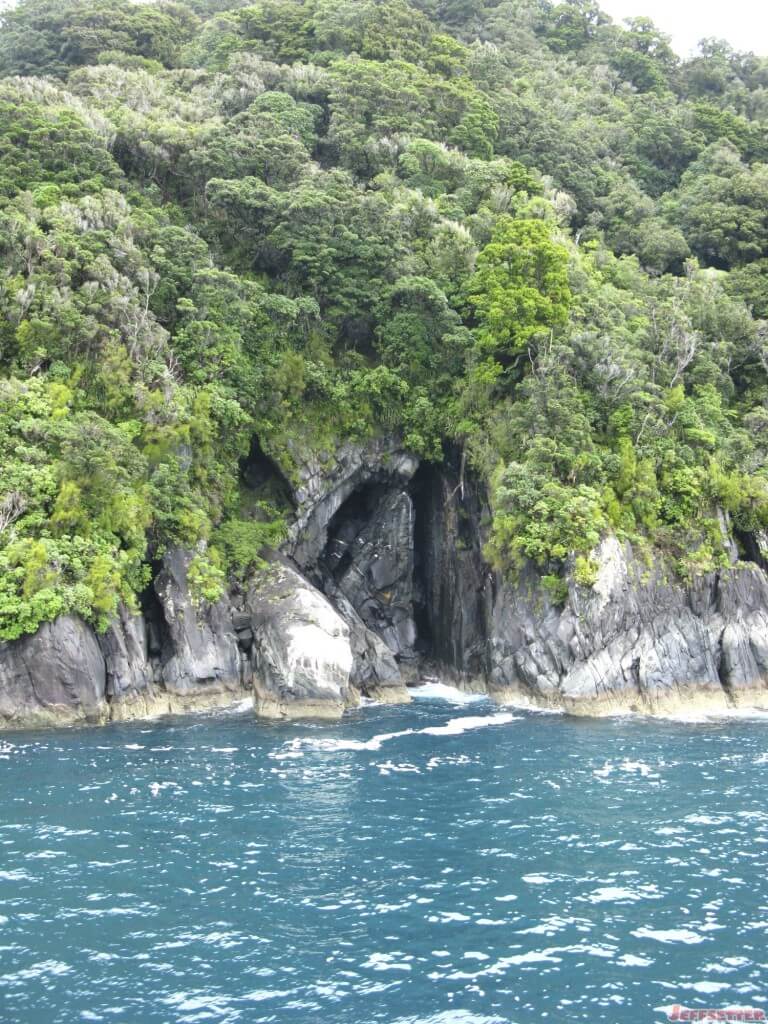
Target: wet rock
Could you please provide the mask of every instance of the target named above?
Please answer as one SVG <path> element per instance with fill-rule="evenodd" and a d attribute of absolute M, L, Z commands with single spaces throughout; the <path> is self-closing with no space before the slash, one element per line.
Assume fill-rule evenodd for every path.
<path fill-rule="evenodd" d="M 93 629 L 76 616 L 61 616 L 53 622 L 43 624 L 35 634 L 7 643 L 0 643 L 0 727 L 19 728 L 103 721 L 108 717 L 105 662 Z"/>
<path fill-rule="evenodd" d="M 148 646 L 146 621 L 141 614 L 130 612 L 125 606 L 121 605 L 116 616 L 104 633 L 97 637 L 104 659 L 106 671 L 106 693 L 110 708 L 110 718 L 118 720 L 146 717 L 169 710 L 168 696 L 154 682 Z"/>
<path fill-rule="evenodd" d="M 324 595 L 287 563 L 276 560 L 249 588 L 246 597 L 254 637 L 252 656 L 254 696 L 257 715 L 268 718 L 339 718 L 346 707 L 357 703 L 357 695 L 350 682 L 353 660 L 349 627 Z"/>
<path fill-rule="evenodd" d="M 484 523 L 489 514 L 482 488 L 470 473 L 462 472 L 458 455 L 444 468 L 423 465 L 414 478 L 413 495 L 416 512 L 414 548 L 415 611 L 420 651 L 437 664 L 439 673 L 451 675 L 457 682 L 477 688 L 483 686 L 486 673 L 488 628 L 496 579 L 482 555 Z"/>
<path fill-rule="evenodd" d="M 187 576 L 192 554 L 177 548 L 167 553 L 154 583 L 154 587 L 162 614 L 160 650 L 160 673 L 163 686 L 170 696 L 172 709 L 212 706 L 235 701 L 248 682 L 243 672 L 243 664 L 232 619 L 232 608 L 226 597 L 215 604 L 196 608 L 190 595 Z"/>
<path fill-rule="evenodd" d="M 373 487 L 368 501 L 365 495 L 350 508 L 343 506 L 339 513 L 341 517 L 329 540 L 321 566 L 333 580 L 335 587 L 347 600 L 367 628 L 381 638 L 392 653 L 401 661 L 415 660 L 416 627 L 414 622 L 413 577 L 414 514 L 412 501 L 407 491 L 396 487 L 392 489 Z"/>
<path fill-rule="evenodd" d="M 350 683 L 365 696 L 387 703 L 407 703 L 411 699 L 399 665 L 392 652 L 380 637 L 367 627 L 343 593 L 331 586 L 326 592 L 349 628 L 353 662 L 350 674 Z"/>
<path fill-rule="evenodd" d="M 650 567 L 639 564 L 630 547 L 609 536 L 598 551 L 600 571 L 594 588 L 572 587 L 564 609 L 553 608 L 533 573 L 526 573 L 518 583 L 500 585 L 494 606 L 489 640 L 490 690 L 501 701 L 516 701 L 560 707 L 577 714 L 600 714 L 626 710 L 659 713 L 697 707 L 718 711 L 739 703 L 768 704 L 768 645 L 765 640 L 768 623 L 768 580 L 758 567 L 741 565 L 704 576 L 688 587 L 668 575 L 659 561 Z"/>
<path fill-rule="evenodd" d="M 412 477 L 418 466 L 418 459 L 410 453 L 404 451 L 398 438 L 386 437 L 365 444 L 349 443 L 342 444 L 332 457 L 324 457 L 322 453 L 310 457 L 300 469 L 300 481 L 293 494 L 297 512 L 284 550 L 305 572 L 315 565 L 327 543 L 329 523 L 347 499 L 358 489 L 376 478 L 407 481 Z"/>

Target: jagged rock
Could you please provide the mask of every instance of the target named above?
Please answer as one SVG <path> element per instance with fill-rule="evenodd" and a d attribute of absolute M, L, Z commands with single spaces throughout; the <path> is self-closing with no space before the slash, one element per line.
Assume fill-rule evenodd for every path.
<path fill-rule="evenodd" d="M 297 517 L 284 554 L 303 560 L 299 571 L 283 556 L 275 556 L 273 569 L 253 580 L 246 593 L 237 587 L 215 605 L 195 608 L 188 588 L 189 551 L 169 551 L 138 616 L 123 608 L 101 637 L 75 616 L 62 617 L 29 637 L 0 645 L 0 725 L 10 727 L 135 717 L 233 703 L 253 684 L 258 714 L 270 717 L 337 717 L 363 693 L 381 700 L 408 700 L 406 685 L 426 660 L 462 684 L 485 689 L 499 701 L 528 702 L 586 715 L 631 710 L 655 713 L 698 707 L 719 710 L 735 705 L 768 706 L 768 539 L 739 533 L 728 549 L 733 565 L 683 586 L 657 557 L 650 565 L 614 537 L 605 538 L 597 553 L 599 572 L 594 588 L 571 585 L 565 607 L 553 607 L 532 568 L 514 582 L 504 581 L 483 561 L 483 537 L 488 510 L 483 489 L 454 455 L 445 467 L 421 466 L 390 437 L 368 445 L 344 445 L 337 454 L 308 462 L 292 498 Z M 724 514 L 719 520 L 724 539 L 733 528 Z M 251 480 L 259 468 L 251 457 Z"/>
<path fill-rule="evenodd" d="M 383 640 L 367 627 L 345 596 L 337 589 L 329 587 L 327 594 L 350 629 L 350 643 L 354 659 L 349 681 L 355 688 L 368 697 L 387 703 L 407 703 L 411 699 L 397 661 Z"/>
<path fill-rule="evenodd" d="M 346 707 L 358 702 L 356 692 L 350 684 L 353 657 L 348 626 L 326 598 L 294 569 L 285 563 L 277 561 L 248 590 L 246 597 L 254 638 L 252 651 L 253 679 L 256 714 L 268 718 L 296 718 L 300 717 L 339 718 Z"/>
<path fill-rule="evenodd" d="M 61 616 L 53 622 L 43 624 L 35 634 L 7 643 L 0 643 L 0 727 L 18 728 L 105 721 L 109 712 L 105 697 L 106 679 L 104 660 L 93 629 L 76 616 Z"/>
<path fill-rule="evenodd" d="M 398 487 L 374 487 L 361 492 L 361 499 L 353 503 L 353 498 L 338 513 L 342 518 L 331 533 L 321 566 L 334 581 L 336 589 L 344 596 L 366 626 L 380 637 L 392 653 L 402 660 L 415 660 L 416 627 L 414 622 L 413 579 L 414 509 L 408 491 Z"/>
<path fill-rule="evenodd" d="M 471 474 L 449 466 L 443 470 L 424 465 L 414 479 L 414 498 L 417 508 L 415 546 L 415 592 L 416 616 L 421 649 L 436 663 L 438 672 L 452 675 L 456 681 L 477 689 L 485 686 L 488 627 L 494 592 L 494 575 L 482 556 L 483 524 L 488 512 L 481 488 Z"/>
<path fill-rule="evenodd" d="M 169 704 L 173 710 L 222 704 L 234 701 L 248 682 L 243 673 L 243 664 L 232 620 L 232 608 L 226 599 L 202 608 L 196 608 L 189 592 L 187 573 L 193 555 L 180 549 L 174 549 L 166 554 L 162 567 L 153 584 L 162 614 L 160 656 L 162 685 L 169 694 Z"/>
<path fill-rule="evenodd" d="M 557 610 L 550 605 L 532 572 L 514 586 L 507 584 L 498 589 L 490 632 L 490 692 L 502 701 L 523 701 L 560 707 L 577 714 L 596 714 L 624 710 L 659 713 L 690 706 L 722 711 L 734 703 L 768 704 L 768 632 L 768 581 L 760 568 L 739 566 L 700 578 L 691 588 L 666 577 L 660 564 L 642 569 L 628 546 L 609 536 L 598 551 L 600 570 L 595 588 L 572 587 L 566 607 Z"/>
<path fill-rule="evenodd" d="M 147 627 L 143 615 L 129 612 L 122 604 L 115 618 L 104 633 L 97 637 L 104 658 L 106 670 L 106 694 L 109 701 L 111 718 L 118 720 L 146 717 L 169 710 L 168 695 L 154 684 L 147 642 Z"/>
<path fill-rule="evenodd" d="M 297 511 L 284 551 L 305 571 L 315 565 L 327 543 L 328 524 L 345 501 L 360 487 L 379 476 L 391 480 L 408 481 L 418 468 L 418 458 L 403 450 L 398 438 L 386 437 L 364 444 L 344 443 L 332 457 L 322 454 L 309 458 L 300 470 L 300 482 L 292 494 Z"/>

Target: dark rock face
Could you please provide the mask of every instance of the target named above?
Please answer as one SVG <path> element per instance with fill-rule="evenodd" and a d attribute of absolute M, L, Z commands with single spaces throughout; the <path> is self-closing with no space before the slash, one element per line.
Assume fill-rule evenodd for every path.
<path fill-rule="evenodd" d="M 395 438 L 383 438 L 365 445 L 348 443 L 341 446 L 334 456 L 321 455 L 308 460 L 301 472 L 301 481 L 294 493 L 297 515 L 284 550 L 305 572 L 316 565 L 328 541 L 328 527 L 333 517 L 344 503 L 355 491 L 379 478 L 407 482 L 418 468 L 418 460 L 411 454 L 403 450 Z"/>
<path fill-rule="evenodd" d="M 153 672 L 149 657 L 146 624 L 142 614 L 132 614 L 122 605 L 115 619 L 103 634 L 96 636 L 105 662 L 106 684 L 106 696 L 109 701 L 113 717 L 128 717 L 134 708 L 139 712 L 146 712 L 161 698 L 153 683 Z M 121 714 L 114 714 L 119 707 Z"/>
<path fill-rule="evenodd" d="M 470 476 L 449 468 L 444 471 L 424 465 L 414 477 L 413 492 L 416 509 L 415 544 L 416 617 L 421 651 L 443 668 L 448 667 L 457 678 L 476 683 L 485 678 L 487 663 L 487 640 L 495 583 L 494 575 L 482 557 L 483 523 L 488 514 L 480 487 Z"/>
<path fill-rule="evenodd" d="M 738 566 L 702 577 L 691 588 L 667 579 L 659 566 L 642 570 L 629 548 L 609 537 L 601 546 L 599 579 L 593 589 L 572 587 L 565 609 L 555 609 L 548 603 L 533 572 L 516 587 L 500 586 L 495 602 L 490 631 L 490 692 L 501 700 L 524 701 L 564 708 L 574 713 L 597 714 L 620 710 L 663 712 L 696 706 L 721 710 L 736 703 L 768 704 L 768 579 L 757 566 Z"/>
<path fill-rule="evenodd" d="M 54 724 L 104 721 L 109 716 L 105 697 L 106 681 L 105 664 L 93 631 L 78 618 L 64 615 L 53 622 L 45 624 L 34 634 L 9 643 L 0 643 L 0 727 L 31 727 Z"/>
<path fill-rule="evenodd" d="M 327 544 L 320 563 L 321 572 L 332 582 L 331 587 L 347 600 L 367 628 L 382 639 L 392 654 L 405 661 L 414 661 L 416 634 L 413 597 L 414 531 L 414 513 L 412 500 L 407 490 L 398 486 L 374 485 L 355 493 L 342 505 L 329 525 Z"/>
<path fill-rule="evenodd" d="M 224 599 L 203 609 L 196 609 L 190 597 L 187 575 L 191 558 L 190 553 L 177 549 L 165 555 L 162 568 L 155 580 L 154 586 L 162 611 L 165 629 L 160 654 L 162 680 L 165 690 L 183 700 L 193 701 L 218 693 L 224 698 L 239 691 L 242 685 L 241 659 L 229 601 Z"/>

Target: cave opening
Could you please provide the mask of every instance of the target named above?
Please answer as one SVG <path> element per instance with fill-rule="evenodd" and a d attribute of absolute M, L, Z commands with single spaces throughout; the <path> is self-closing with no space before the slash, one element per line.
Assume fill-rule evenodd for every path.
<path fill-rule="evenodd" d="M 291 487 L 277 464 L 263 449 L 258 438 L 253 436 L 248 455 L 240 459 L 240 475 L 242 484 L 243 504 L 248 506 L 248 498 L 252 501 L 266 501 L 280 510 L 295 510 L 295 503 Z"/>
<path fill-rule="evenodd" d="M 373 519 L 391 487 L 386 481 L 372 480 L 356 488 L 341 505 L 330 519 L 327 530 L 327 539 L 318 563 L 321 573 L 331 578 L 337 585 L 341 582 L 355 559 L 356 542 L 360 542 L 361 534 Z"/>
<path fill-rule="evenodd" d="M 346 498 L 328 522 L 324 546 L 318 559 L 308 569 L 321 589 L 338 604 L 350 606 L 366 626 L 379 636 L 401 664 L 414 666 L 419 663 L 447 669 L 453 674 L 478 673 L 485 634 L 487 571 L 482 557 L 480 527 L 483 498 L 468 475 L 465 480 L 458 455 L 440 466 L 423 461 L 409 481 L 395 475 L 380 474 L 360 485 Z"/>
<path fill-rule="evenodd" d="M 755 564 L 764 570 L 768 570 L 768 562 L 766 559 L 764 551 L 757 536 L 754 532 L 750 532 L 734 529 L 734 537 L 737 543 L 741 557 L 746 561 L 751 562 Z"/>
<path fill-rule="evenodd" d="M 150 563 L 151 573 L 151 581 L 138 596 L 140 609 L 145 625 L 148 656 L 153 660 L 160 659 L 169 632 L 165 611 L 155 588 L 155 581 L 162 570 L 163 566 L 161 561 L 154 560 Z"/>

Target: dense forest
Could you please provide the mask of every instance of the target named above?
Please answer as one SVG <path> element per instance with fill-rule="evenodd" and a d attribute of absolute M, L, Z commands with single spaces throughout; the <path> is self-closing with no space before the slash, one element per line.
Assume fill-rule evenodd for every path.
<path fill-rule="evenodd" d="M 0 25 L 0 639 L 13 639 L 68 610 L 101 625 L 146 587 L 153 562 L 175 544 L 196 551 L 190 575 L 198 601 L 214 601 L 231 578 L 254 570 L 261 546 L 279 541 L 286 527 L 279 494 L 256 501 L 241 481 L 239 465 L 254 438 L 289 480 L 307 451 L 333 451 L 339 441 L 396 431 L 426 461 L 456 456 L 487 483 L 491 507 L 487 557 L 510 575 L 532 560 L 556 603 L 569 575 L 585 587 L 595 582 L 594 544 L 610 531 L 664 557 L 685 580 L 725 563 L 729 521 L 737 539 L 768 525 L 768 60 L 704 39 L 695 58 L 682 62 L 649 19 L 614 24 L 591 0 L 284 0 L 133 3 L 128 0 L 20 0 Z"/>

